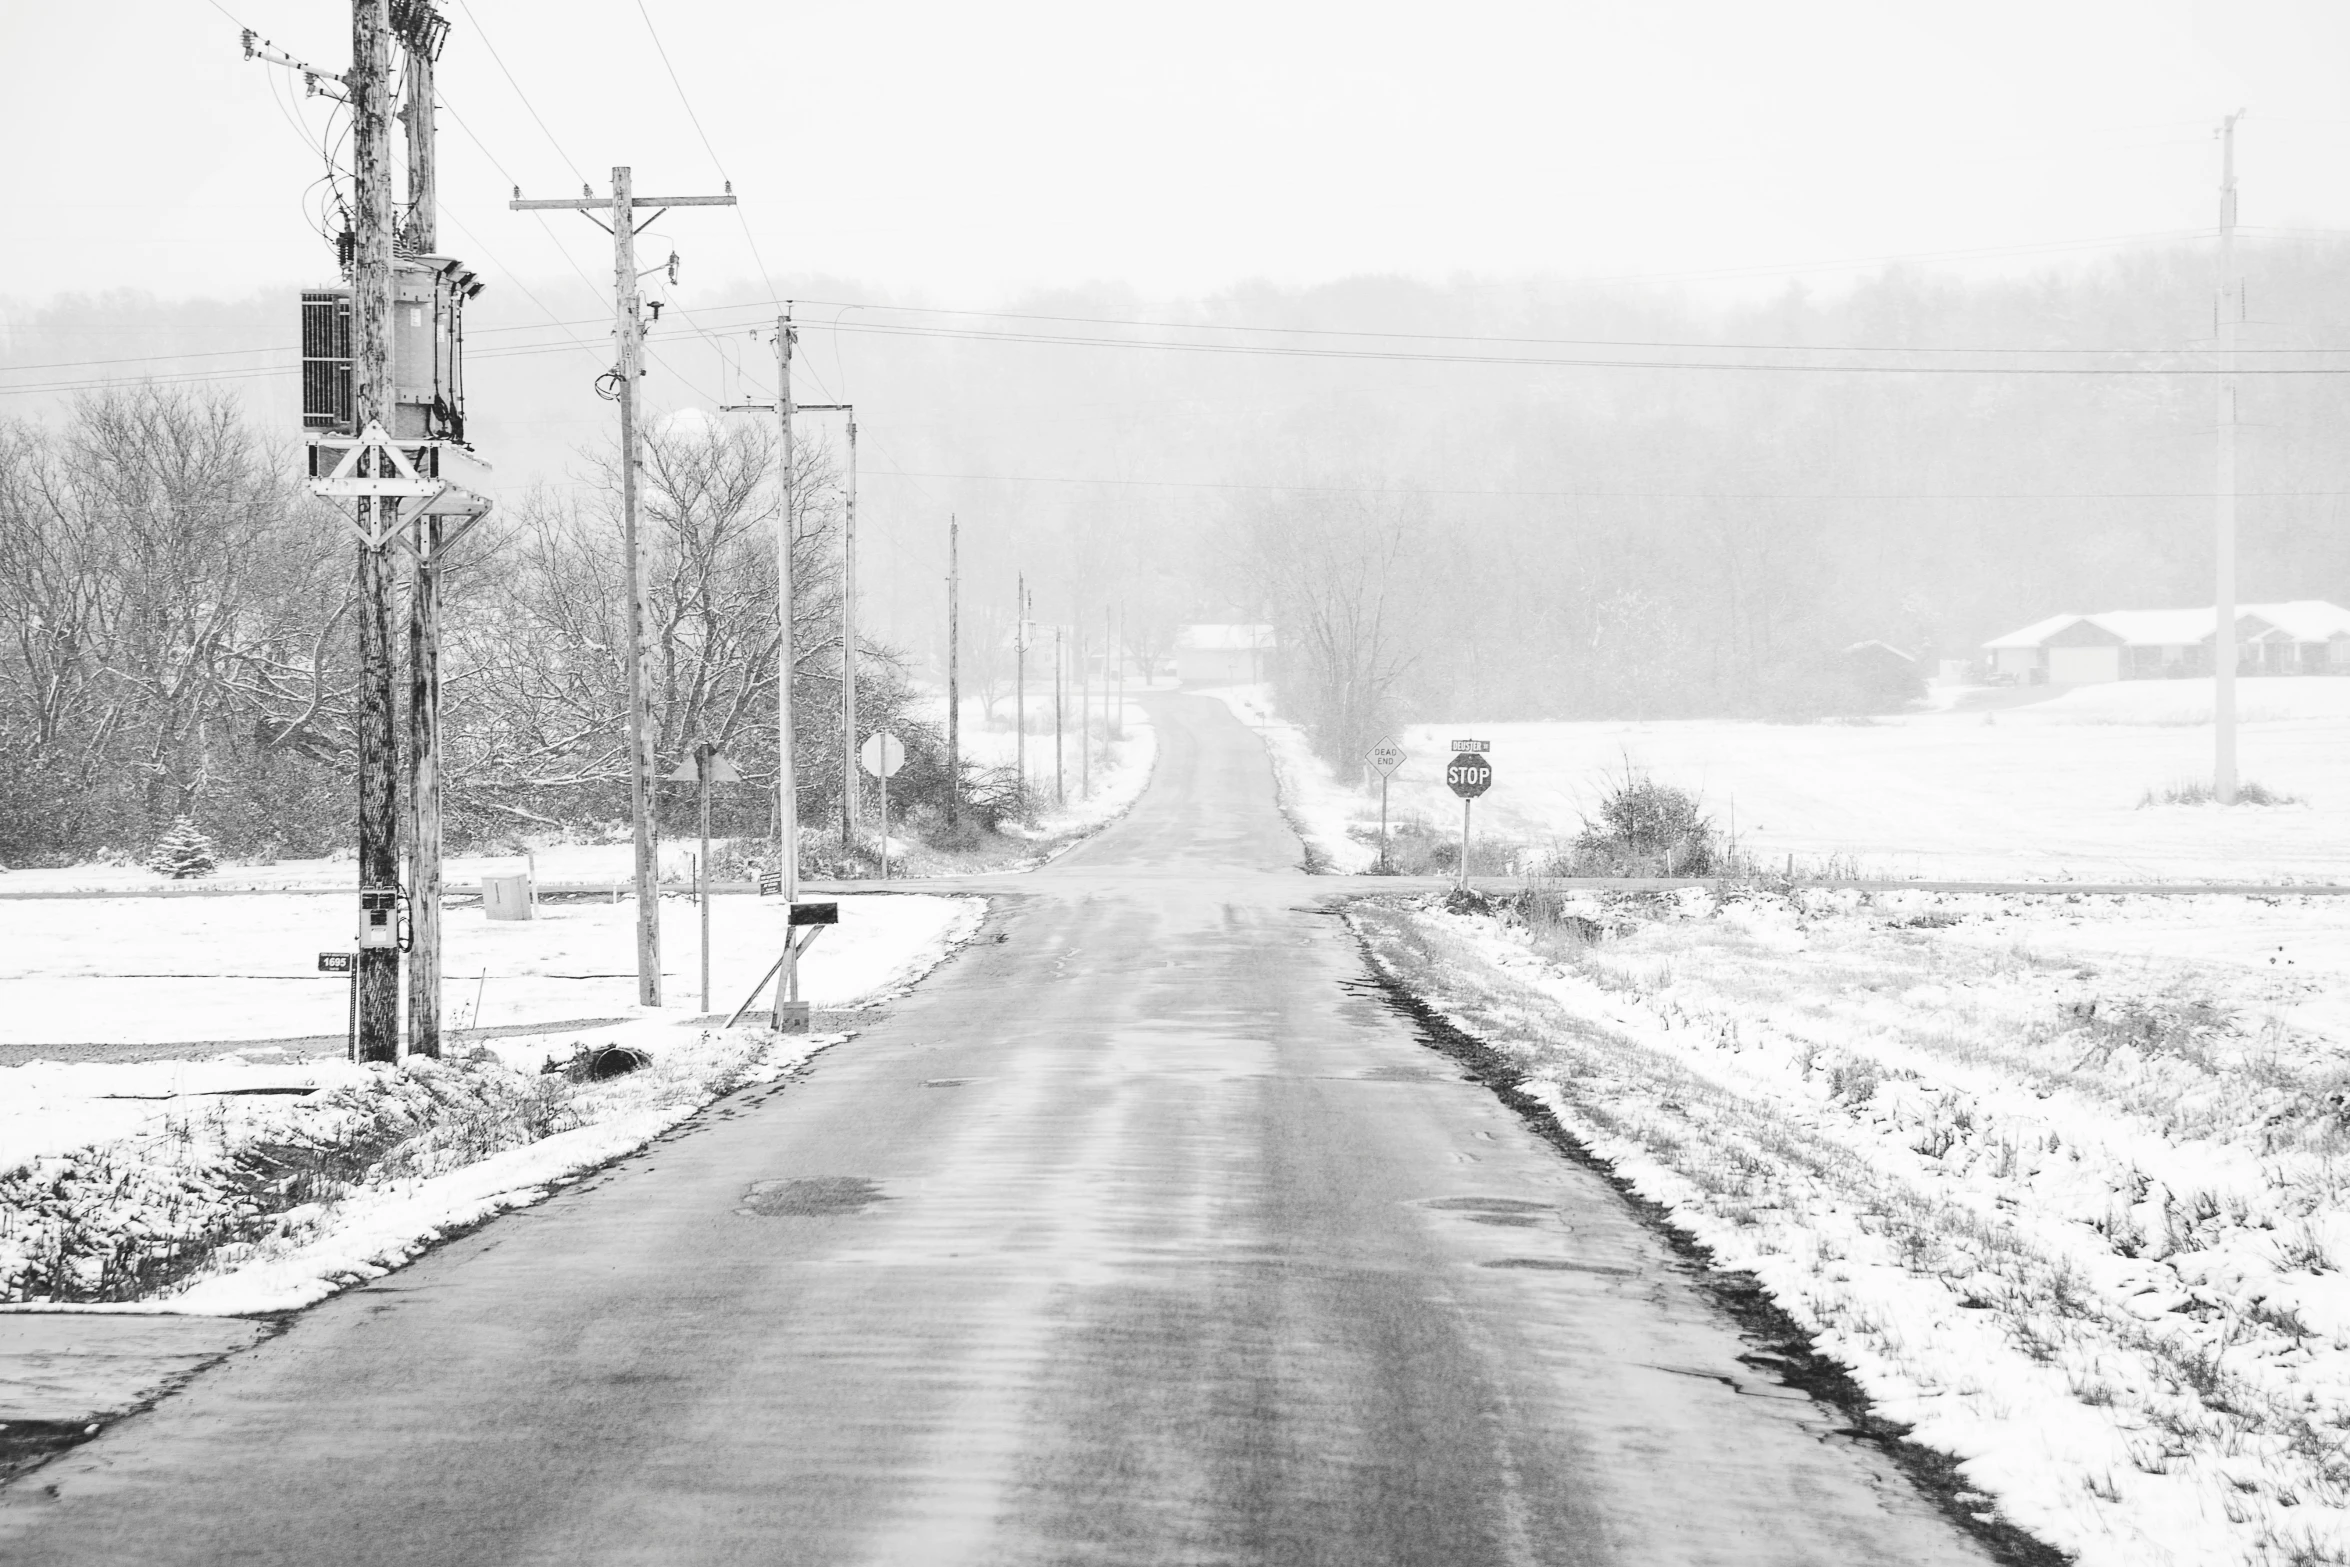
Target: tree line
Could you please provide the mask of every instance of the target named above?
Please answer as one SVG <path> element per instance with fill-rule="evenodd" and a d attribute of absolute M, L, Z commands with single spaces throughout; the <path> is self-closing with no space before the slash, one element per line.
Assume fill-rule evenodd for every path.
<path fill-rule="evenodd" d="M 349 844 L 355 829 L 355 542 L 342 518 L 290 474 L 283 444 L 262 439 L 229 395 L 144 384 L 85 397 L 59 423 L 0 422 L 0 864 L 141 855 L 180 815 L 192 815 L 232 857 L 311 856 Z M 467 534 L 444 577 L 442 679 L 446 825 L 452 849 L 512 844 L 526 833 L 620 834 L 628 817 L 624 583 L 613 457 L 582 487 L 536 491 Z M 707 742 L 720 747 L 746 776 L 714 802 L 721 832 L 772 833 L 779 625 L 774 524 L 783 493 L 771 431 L 682 423 L 647 435 L 642 457 L 649 705 L 661 773 Z M 836 816 L 841 794 L 840 492 L 826 453 L 803 444 L 792 484 L 794 678 L 802 822 Z M 904 726 L 911 695 L 899 654 L 869 643 L 854 658 L 862 727 Z M 691 820 L 690 786 L 665 785 L 661 808 L 675 828 Z"/>

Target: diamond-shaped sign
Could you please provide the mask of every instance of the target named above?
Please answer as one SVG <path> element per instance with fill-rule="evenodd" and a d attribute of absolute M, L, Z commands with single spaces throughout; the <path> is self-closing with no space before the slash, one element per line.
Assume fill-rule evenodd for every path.
<path fill-rule="evenodd" d="M 1406 760 L 1406 752 L 1391 738 L 1384 737 L 1367 753 L 1366 762 L 1382 777 L 1390 775 Z"/>

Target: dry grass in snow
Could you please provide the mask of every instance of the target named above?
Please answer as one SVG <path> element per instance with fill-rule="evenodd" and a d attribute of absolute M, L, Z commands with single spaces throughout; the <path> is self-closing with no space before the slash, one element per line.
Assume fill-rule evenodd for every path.
<path fill-rule="evenodd" d="M 1965 898 L 1916 893 L 1575 898 L 1536 891 L 1501 915 L 1365 904 L 1353 917 L 1377 962 L 1465 1029 L 1510 1056 L 1563 1125 L 1735 1269 L 1750 1270 L 1918 1441 L 1951 1452 L 2012 1521 L 2095 1564 L 2350 1563 L 2350 1154 L 2350 904 L 2332 900 Z"/>

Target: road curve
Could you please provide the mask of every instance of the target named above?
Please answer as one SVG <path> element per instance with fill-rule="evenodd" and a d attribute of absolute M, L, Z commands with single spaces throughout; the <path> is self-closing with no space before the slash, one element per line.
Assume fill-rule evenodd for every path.
<path fill-rule="evenodd" d="M 1159 697 L 1157 775 L 1130 817 L 1004 897 L 980 941 L 795 1085 L 733 1100 L 601 1175 L 306 1313 L 282 1334 L 0 1493 L 0 1559 L 15 1564 L 901 1564 L 1794 1564 L 1945 1564 L 1985 1559 L 1872 1451 L 1839 1437 L 1832 1415 L 1742 1366 L 1736 1332 L 1602 1182 L 1560 1158 L 1377 998 L 1342 924 L 1305 898 L 1259 742 L 1214 703 Z"/>

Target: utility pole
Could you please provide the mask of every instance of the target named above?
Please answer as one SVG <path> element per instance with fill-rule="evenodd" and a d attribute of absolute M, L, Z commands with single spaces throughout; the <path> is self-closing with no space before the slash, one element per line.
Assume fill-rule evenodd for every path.
<path fill-rule="evenodd" d="M 1054 766 L 1056 805 L 1065 804 L 1064 762 L 1065 758 L 1063 711 L 1065 684 L 1065 651 L 1062 627 L 1056 623 L 1054 639 L 1054 726 L 1055 748 Z"/>
<path fill-rule="evenodd" d="M 301 72 L 307 89 L 351 107 L 354 205 L 338 251 L 351 287 L 303 294 L 304 418 L 312 494 L 353 505 L 349 519 L 359 540 L 356 624 L 360 669 L 355 720 L 358 781 L 359 952 L 352 983 L 352 1052 L 357 1059 L 387 1063 L 400 1057 L 401 952 L 414 946 L 408 985 L 410 1054 L 440 1054 L 440 818 L 438 764 L 438 580 L 445 552 L 491 504 L 467 488 L 460 355 L 462 307 L 485 286 L 456 262 L 437 255 L 437 165 L 433 118 L 433 71 L 449 25 L 427 0 L 353 0 L 351 69 L 344 77 L 321 71 L 245 31 L 244 54 Z M 410 785 L 403 810 L 393 629 L 394 572 L 388 551 L 397 542 L 411 553 L 409 728 Z M 392 133 L 395 43 L 407 58 L 407 223 L 395 222 Z M 395 299 L 430 317 L 429 328 L 392 339 Z M 409 901 L 400 885 L 399 848 L 404 835 L 409 851 Z"/>
<path fill-rule="evenodd" d="M 1076 635 L 1076 670 L 1080 702 L 1080 798 L 1090 797 L 1091 715 L 1091 687 L 1087 657 L 1081 626 Z"/>
<path fill-rule="evenodd" d="M 391 40 L 388 0 L 353 0 L 352 66 L 345 83 L 351 110 L 354 187 L 353 354 L 354 427 L 361 431 L 395 424 L 391 334 L 394 251 L 391 138 Z M 358 567 L 359 708 L 356 728 L 359 772 L 358 865 L 363 909 L 395 906 L 398 894 L 398 765 L 392 635 L 393 568 L 387 552 L 400 503 L 387 495 L 360 495 L 356 500 L 361 545 Z M 363 942 L 358 955 L 358 1055 L 362 1061 L 389 1062 L 398 1060 L 400 1036 L 400 954 L 396 946 Z"/>
<path fill-rule="evenodd" d="M 779 422 L 781 500 L 776 525 L 779 631 L 777 659 L 777 845 L 781 895 L 787 910 L 782 952 L 777 962 L 774 1022 L 779 1031 L 786 1020 L 785 1001 L 798 1001 L 797 952 L 789 911 L 798 899 L 799 881 L 794 684 L 796 672 L 793 554 L 796 527 L 797 479 L 791 371 L 796 334 L 789 303 L 774 327 L 779 392 L 773 404 L 722 405 L 730 411 L 774 411 Z"/>
<path fill-rule="evenodd" d="M 1123 739 L 1124 693 L 1127 656 L 1125 633 L 1125 607 L 1122 600 L 1119 608 L 1117 629 L 1118 669 L 1116 692 L 1116 715 L 1113 726 L 1113 738 Z"/>
<path fill-rule="evenodd" d="M 407 809 L 411 947 L 407 976 L 408 1050 L 411 1055 L 441 1055 L 443 827 L 439 770 L 440 690 L 439 667 L 441 578 L 446 544 L 442 515 L 420 506 L 411 515 L 409 541 L 411 552 L 408 731 L 410 776 Z M 437 165 L 434 117 L 434 73 L 446 25 L 426 6 L 406 7 L 407 99 L 403 109 L 408 159 L 407 249 L 414 255 L 437 254 Z"/>
<path fill-rule="evenodd" d="M 2222 159 L 2216 323 L 2223 372 L 2218 383 L 2216 482 L 2215 487 L 2215 627 L 2213 636 L 2215 753 L 2213 791 L 2221 805 L 2235 804 L 2238 790 L 2236 750 L 2236 538 L 2237 330 L 2243 311 L 2241 285 L 2235 274 L 2235 227 L 2238 220 L 2233 138 L 2241 110 L 2226 116 L 2221 127 Z"/>
<path fill-rule="evenodd" d="M 857 722 L 856 559 L 857 431 L 853 406 L 847 408 L 848 467 L 844 515 L 841 672 L 843 785 L 842 794 L 842 844 L 845 858 L 853 849 L 861 812 Z M 888 826 L 885 813 L 881 826 L 882 853 L 886 860 Z"/>
<path fill-rule="evenodd" d="M 1023 573 L 1016 577 L 1015 647 L 1016 651 L 1015 707 L 1016 721 L 1016 770 L 1024 796 L 1028 779 L 1028 771 L 1025 759 L 1025 659 L 1028 629 L 1027 610 L 1027 592 Z"/>
<path fill-rule="evenodd" d="M 948 644 L 947 653 L 948 699 L 947 739 L 948 744 L 947 821 L 950 830 L 958 825 L 960 786 L 959 753 L 959 525 L 955 516 L 950 514 L 948 593 Z"/>
<path fill-rule="evenodd" d="M 636 197 L 629 165 L 613 167 L 611 198 L 602 201 L 587 190 L 579 200 L 511 200 L 510 210 L 572 210 L 590 213 L 607 212 L 614 243 L 615 332 L 619 358 L 614 374 L 620 413 L 620 458 L 626 591 L 627 724 L 634 845 L 639 1004 L 661 1007 L 657 826 L 653 819 L 654 743 L 647 703 L 643 560 L 638 531 L 639 436 L 636 400 L 642 369 L 643 337 L 634 238 L 670 206 L 734 206 L 734 195 L 679 197 Z M 634 213 L 647 208 L 655 209 L 640 225 Z"/>

